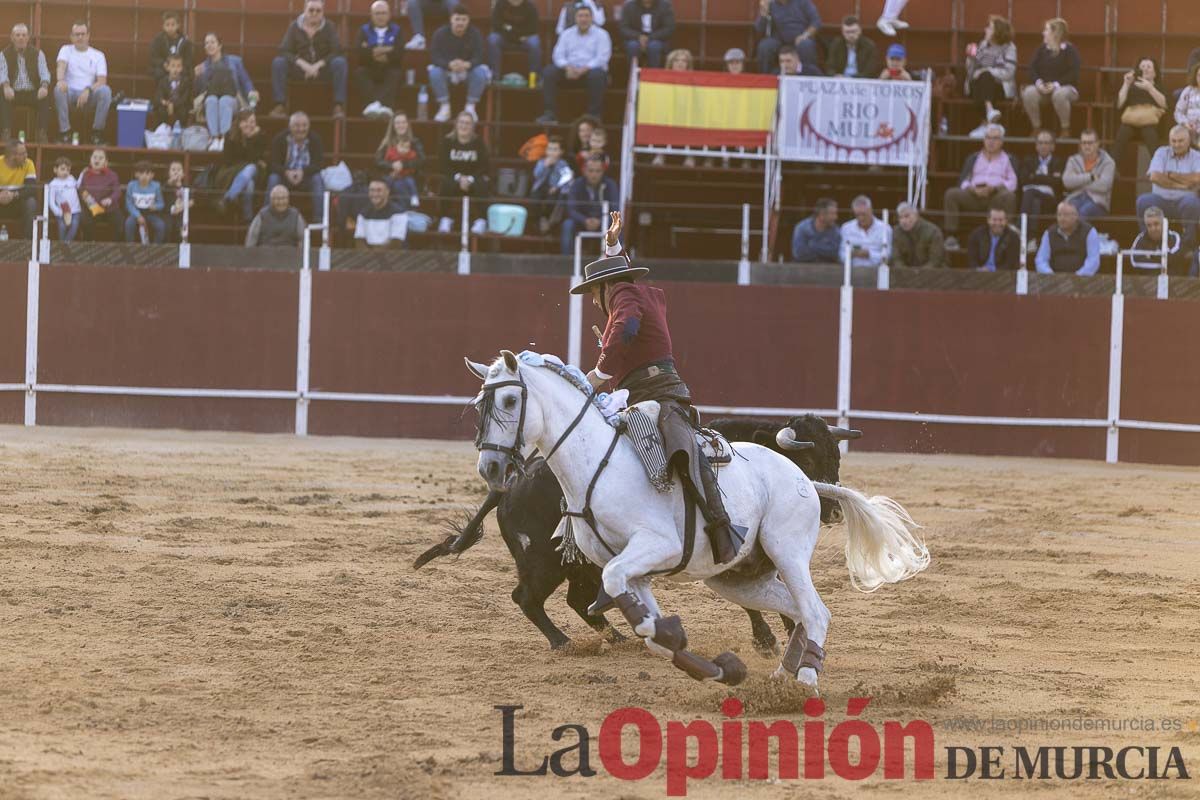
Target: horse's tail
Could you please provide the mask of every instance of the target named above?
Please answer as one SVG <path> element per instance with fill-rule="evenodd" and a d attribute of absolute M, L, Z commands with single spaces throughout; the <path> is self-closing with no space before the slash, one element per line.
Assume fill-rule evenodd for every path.
<path fill-rule="evenodd" d="M 885 496 L 868 497 L 849 487 L 814 482 L 818 495 L 840 502 L 848 529 L 845 553 L 852 586 L 861 591 L 870 593 L 886 583 L 896 583 L 910 578 L 928 567 L 931 559 L 929 551 L 918 533 L 920 527 L 900 504 Z"/>
<path fill-rule="evenodd" d="M 493 491 L 488 494 L 483 504 L 475 514 L 466 516 L 460 521 L 447 523 L 447 527 L 453 532 L 442 541 L 417 557 L 413 565 L 414 569 L 419 569 L 433 559 L 448 555 L 458 555 L 473 546 L 481 540 L 483 533 L 483 522 L 487 515 L 498 506 L 503 497 L 503 492 Z"/>

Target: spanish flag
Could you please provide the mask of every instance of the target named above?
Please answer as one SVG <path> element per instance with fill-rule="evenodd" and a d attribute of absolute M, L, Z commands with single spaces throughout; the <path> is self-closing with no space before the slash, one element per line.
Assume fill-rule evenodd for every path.
<path fill-rule="evenodd" d="M 636 141 L 638 145 L 706 146 L 713 147 L 728 146 L 762 147 L 774 124 L 779 82 L 778 76 L 653 69 L 641 69 L 639 75 Z"/>

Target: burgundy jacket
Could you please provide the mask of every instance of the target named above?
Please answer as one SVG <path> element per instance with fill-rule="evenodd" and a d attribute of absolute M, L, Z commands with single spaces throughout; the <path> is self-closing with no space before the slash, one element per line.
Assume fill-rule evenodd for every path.
<path fill-rule="evenodd" d="M 645 365 L 672 357 L 672 344 L 668 326 L 665 293 L 660 289 L 638 283 L 614 283 L 609 296 L 609 316 L 602 338 L 602 351 L 596 365 L 597 376 L 610 381 L 617 387 L 630 372 Z"/>

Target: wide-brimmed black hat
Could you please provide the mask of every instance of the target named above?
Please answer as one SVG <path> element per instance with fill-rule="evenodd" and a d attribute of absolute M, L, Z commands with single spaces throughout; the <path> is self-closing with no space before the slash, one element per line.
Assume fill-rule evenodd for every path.
<path fill-rule="evenodd" d="M 582 294 L 586 292 L 593 286 L 618 278 L 626 277 L 635 279 L 646 275 L 650 270 L 645 267 L 633 267 L 624 256 L 612 256 L 599 259 L 590 263 L 584 268 L 584 280 L 569 291 L 573 294 Z"/>

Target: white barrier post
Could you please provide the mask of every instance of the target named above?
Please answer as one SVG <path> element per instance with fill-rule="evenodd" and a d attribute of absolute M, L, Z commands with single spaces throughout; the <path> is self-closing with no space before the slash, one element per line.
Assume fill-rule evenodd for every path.
<path fill-rule="evenodd" d="M 1027 214 L 1022 213 L 1021 217 L 1020 242 L 1020 263 L 1016 278 L 1016 294 L 1021 295 L 1028 295 L 1027 242 L 1028 218 Z"/>
<path fill-rule="evenodd" d="M 330 219 L 331 193 L 326 191 L 323 196 L 323 214 L 321 226 L 322 232 L 322 245 L 319 252 L 318 269 L 322 271 L 327 271 L 331 269 L 331 226 Z"/>
<path fill-rule="evenodd" d="M 888 290 L 890 287 L 890 268 L 888 262 L 891 258 L 892 244 L 892 235 L 891 228 L 889 224 L 889 209 L 884 209 L 882 213 L 882 220 L 887 228 L 887 242 L 886 249 L 880 264 L 877 268 L 877 290 Z"/>
<path fill-rule="evenodd" d="M 1118 253 L 1117 262 L 1117 286 L 1112 298 L 1111 313 L 1109 375 L 1108 388 L 1108 423 L 1106 445 L 1106 463 L 1116 463 L 1119 459 L 1119 432 L 1123 338 L 1124 297 L 1122 290 L 1123 253 Z"/>
<path fill-rule="evenodd" d="M 568 302 L 568 363 L 580 366 L 581 356 L 582 321 L 582 295 L 570 294 Z M 582 282 L 582 235 L 576 234 L 574 241 L 574 247 L 573 270 L 570 283 L 572 289 Z"/>
<path fill-rule="evenodd" d="M 750 263 L 749 259 L 750 235 L 749 229 L 750 221 L 750 203 L 743 203 L 742 210 L 741 251 L 739 263 L 737 283 L 744 286 L 750 284 Z"/>
<path fill-rule="evenodd" d="M 40 238 L 38 237 L 35 222 L 35 228 L 31 233 L 34 240 L 40 243 L 39 249 L 35 258 L 42 263 L 50 263 L 51 258 L 50 223 L 51 215 L 49 209 L 49 192 L 44 187 L 43 192 L 42 229 L 42 234 Z"/>
<path fill-rule="evenodd" d="M 840 291 L 837 400 L 838 424 L 843 427 L 849 427 L 851 376 L 853 302 L 853 289 L 851 283 L 851 250 L 846 246 L 844 258 L 844 281 Z M 848 451 L 848 440 L 842 440 L 838 446 L 844 456 Z"/>
<path fill-rule="evenodd" d="M 461 233 L 460 238 L 461 246 L 458 258 L 457 271 L 458 275 L 469 275 L 471 271 L 471 260 L 469 248 L 469 232 L 470 220 L 469 197 L 465 194 L 462 199 L 461 224 Z"/>
<path fill-rule="evenodd" d="M 298 291 L 298 315 L 297 336 L 295 434 L 299 436 L 308 436 L 308 405 L 312 294 L 311 235 L 313 231 L 320 230 L 328 234 L 328 225 L 311 224 L 305 227 L 303 244 L 302 265 L 299 276 Z"/>
<path fill-rule="evenodd" d="M 36 426 L 36 396 L 38 352 L 40 293 L 40 264 L 36 257 L 29 260 L 27 274 L 26 346 L 25 371 L 25 381 L 24 426 Z M 36 251 L 36 229 L 33 233 L 35 237 L 34 246 Z"/>
<path fill-rule="evenodd" d="M 190 213 L 190 187 L 183 187 L 181 191 L 183 203 L 180 236 L 178 263 L 179 268 L 184 269 L 191 267 L 189 235 Z"/>
<path fill-rule="evenodd" d="M 1169 221 L 1164 217 L 1163 224 L 1163 230 L 1161 248 L 1161 266 L 1160 273 L 1157 280 L 1157 291 L 1156 295 L 1157 299 L 1164 300 L 1169 298 L 1169 275 L 1168 270 L 1169 250 L 1168 245 L 1170 232 Z"/>

